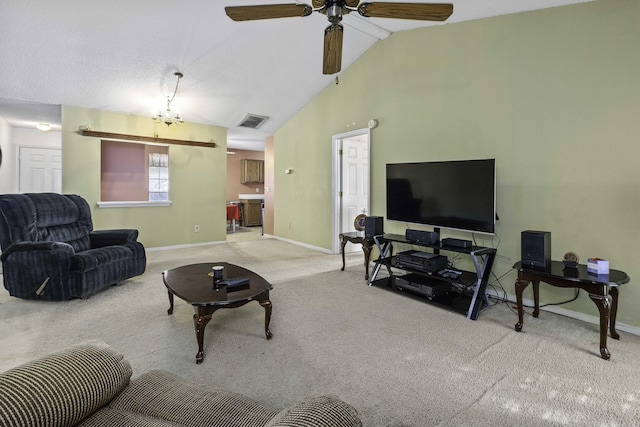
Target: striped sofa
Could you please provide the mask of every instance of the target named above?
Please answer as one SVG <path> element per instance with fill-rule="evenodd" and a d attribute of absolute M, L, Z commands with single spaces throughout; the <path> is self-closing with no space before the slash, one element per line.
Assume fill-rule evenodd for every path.
<path fill-rule="evenodd" d="M 309 398 L 282 410 L 254 401 L 242 395 L 193 383 L 165 370 L 151 370 L 133 379 L 131 366 L 123 356 L 104 343 L 91 343 L 72 347 L 11 369 L 0 374 L 0 427 L 111 426 L 173 427 L 186 426 L 219 427 L 250 427 L 254 426 L 285 427 L 303 426 L 334 427 L 362 426 L 355 408 L 335 397 L 323 396 Z"/>
<path fill-rule="evenodd" d="M 138 231 L 134 229 L 102 230 L 94 231 L 90 207 L 85 199 L 77 195 L 64 195 L 52 193 L 32 193 L 28 194 L 10 194 L 0 195 L 0 243 L 4 285 L 11 295 L 22 299 L 61 300 L 76 298 L 85 298 L 104 288 L 143 273 L 146 267 L 146 256 L 144 246 L 137 241 Z"/>

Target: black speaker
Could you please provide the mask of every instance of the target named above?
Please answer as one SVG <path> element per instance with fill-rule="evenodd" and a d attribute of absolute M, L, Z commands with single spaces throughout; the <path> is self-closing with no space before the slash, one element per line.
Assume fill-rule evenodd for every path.
<path fill-rule="evenodd" d="M 365 238 L 372 238 L 373 236 L 380 235 L 384 234 L 383 227 L 383 217 L 377 216 L 367 216 L 364 221 L 365 233 Z"/>
<path fill-rule="evenodd" d="M 521 232 L 521 265 L 526 266 L 540 268 L 545 268 L 549 266 L 551 262 L 551 233 L 546 231 L 538 231 L 529 230 Z"/>

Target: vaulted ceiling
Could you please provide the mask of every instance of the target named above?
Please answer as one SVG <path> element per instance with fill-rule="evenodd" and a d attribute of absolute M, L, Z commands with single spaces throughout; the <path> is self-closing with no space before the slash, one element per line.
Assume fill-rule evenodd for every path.
<path fill-rule="evenodd" d="M 322 74 L 323 37 L 328 17 L 317 12 L 305 17 L 235 22 L 226 16 L 224 6 L 288 3 L 286 0 L 112 0 L 108 2 L 35 0 L 28 1 L 0 0 L 0 116 L 16 126 L 29 126 L 38 121 L 47 121 L 59 125 L 59 105 L 66 105 L 148 116 L 166 105 L 166 96 L 172 94 L 175 84 L 174 72 L 179 71 L 184 74 L 171 109 L 180 112 L 186 121 L 228 127 L 229 147 L 261 150 L 263 139 L 277 130 L 337 76 Z M 395 32 L 433 25 L 449 25 L 464 21 L 590 1 L 584 0 L 453 0 L 453 15 L 444 23 L 378 18 L 364 18 L 355 13 L 345 15 L 342 71 L 347 68 L 375 43 Z M 237 126 L 248 113 L 267 116 L 268 120 L 257 130 Z"/>

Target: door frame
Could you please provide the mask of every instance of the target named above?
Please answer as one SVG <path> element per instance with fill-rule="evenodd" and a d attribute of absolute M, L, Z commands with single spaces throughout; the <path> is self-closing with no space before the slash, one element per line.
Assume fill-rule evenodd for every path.
<path fill-rule="evenodd" d="M 340 152 L 342 145 L 342 140 L 348 138 L 363 135 L 367 135 L 367 143 L 369 155 L 369 183 L 370 181 L 371 159 L 371 128 L 363 128 L 343 133 L 337 134 L 332 136 L 332 166 L 333 164 L 332 192 L 333 196 L 332 201 L 332 224 L 333 236 L 332 253 L 337 254 L 341 252 L 339 235 L 341 231 L 342 206 L 340 192 L 342 189 L 342 168 Z M 370 204 L 371 188 L 369 184 L 369 195 L 367 205 L 370 212 Z"/>

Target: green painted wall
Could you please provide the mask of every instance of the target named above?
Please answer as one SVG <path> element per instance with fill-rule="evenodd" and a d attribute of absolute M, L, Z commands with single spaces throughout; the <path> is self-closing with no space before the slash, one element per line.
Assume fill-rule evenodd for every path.
<path fill-rule="evenodd" d="M 71 107 L 63 107 L 62 112 L 63 176 L 63 193 L 75 193 L 84 197 L 91 207 L 95 229 L 126 228 L 135 228 L 139 230 L 139 240 L 148 248 L 221 241 L 226 241 L 226 128 L 190 123 L 168 127 L 163 124 L 156 124 L 148 117 L 128 115 Z M 213 140 L 219 145 L 214 148 L 174 145 L 169 147 L 170 167 L 170 191 L 171 207 L 98 208 L 97 203 L 100 199 L 100 138 L 84 137 L 78 130 L 90 125 L 92 130 L 133 135 L 152 136 L 157 132 L 158 137 L 206 142 Z M 200 233 L 194 233 L 194 225 L 200 225 Z"/>
<path fill-rule="evenodd" d="M 640 268 L 636 258 L 640 255 L 640 176 L 637 169 L 640 156 L 640 30 L 640 2 L 633 0 L 601 0 L 584 4 L 396 33 L 375 45 L 341 75 L 339 86 L 332 83 L 275 134 L 275 235 L 329 249 L 332 244 L 332 135 L 365 127 L 369 118 L 378 118 L 379 126 L 371 131 L 371 214 L 385 216 L 385 164 L 391 162 L 497 158 L 497 207 L 500 218 L 494 240 L 477 235 L 479 244 L 498 246 L 499 257 L 493 270 L 508 293 L 514 295 L 515 272 L 509 270 L 520 255 L 520 231 L 530 229 L 552 231 L 552 258 L 560 260 L 566 251 L 576 251 L 584 261 L 593 255 L 608 259 L 612 268 L 625 270 L 633 280 L 622 289 L 618 322 L 640 326 L 640 313 L 635 309 L 640 301 Z M 542 302 L 562 301 L 573 297 L 573 291 L 542 286 Z M 562 307 L 597 316 L 595 306 L 583 292 L 578 301 Z M 403 233 L 405 224 L 385 222 L 385 231 Z M 285 168 L 295 169 L 292 175 L 284 175 Z M 346 43 L 352 30 L 345 28 Z M 528 288 L 524 298 L 533 298 Z"/>

